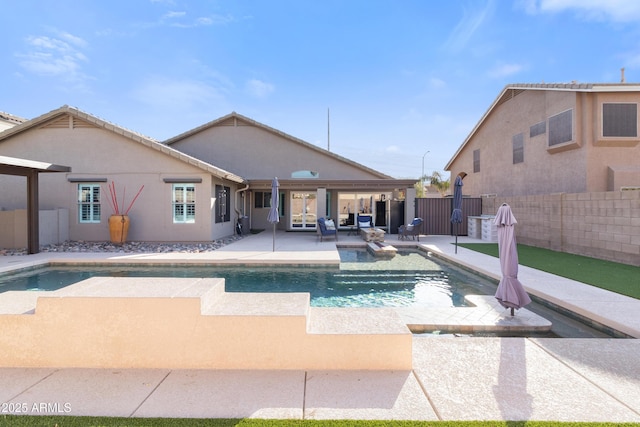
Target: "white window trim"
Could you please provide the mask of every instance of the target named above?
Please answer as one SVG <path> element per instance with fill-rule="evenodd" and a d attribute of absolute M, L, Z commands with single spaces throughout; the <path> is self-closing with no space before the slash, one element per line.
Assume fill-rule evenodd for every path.
<path fill-rule="evenodd" d="M 192 183 L 173 183 L 171 192 L 172 202 L 171 204 L 173 223 L 180 224 L 184 224 L 195 223 L 196 219 L 195 217 L 196 201 L 195 193 L 196 191 L 196 186 Z M 177 190 L 183 190 L 185 196 L 188 192 L 188 189 L 192 189 L 193 199 L 192 201 L 188 201 L 186 197 L 183 196 L 183 200 L 177 200 L 176 193 Z M 179 216 L 176 215 L 176 207 L 181 205 L 183 214 Z M 192 207 L 193 214 L 190 218 L 187 214 L 189 207 Z"/>
<path fill-rule="evenodd" d="M 100 201 L 102 190 L 100 184 L 85 183 L 81 183 L 77 185 L 78 203 L 78 222 L 82 224 L 93 224 L 101 222 L 101 205 Z M 82 214 L 83 206 L 89 206 L 89 215 L 90 219 L 84 219 Z M 84 201 L 82 195 L 87 188 L 90 199 L 89 201 Z M 98 189 L 98 200 L 95 200 L 95 190 Z"/>

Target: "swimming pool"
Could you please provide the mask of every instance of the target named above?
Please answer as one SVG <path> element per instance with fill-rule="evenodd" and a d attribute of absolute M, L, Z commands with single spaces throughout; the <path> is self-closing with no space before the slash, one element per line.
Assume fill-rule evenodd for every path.
<path fill-rule="evenodd" d="M 375 258 L 365 250 L 340 249 L 340 266 L 325 267 L 295 266 L 226 266 L 160 265 L 80 265 L 51 266 L 0 275 L 0 293 L 11 290 L 29 291 L 38 290 L 54 290 L 94 276 L 145 277 L 225 277 L 227 292 L 310 292 L 311 306 L 322 307 L 460 307 L 466 305 L 464 295 L 494 295 L 497 287 L 497 282 L 459 267 L 419 250 L 402 250 L 391 260 Z M 535 301 L 525 308 L 547 319 L 553 323 L 551 332 L 543 335 L 531 334 L 526 336 L 581 338 L 608 338 L 617 335 L 590 326 L 555 308 Z"/>
<path fill-rule="evenodd" d="M 148 266 L 138 265 L 54 266 L 12 274 L 0 279 L 0 292 L 11 290 L 54 290 L 94 276 L 137 277 L 224 277 L 227 292 L 310 292 L 311 306 L 320 307 L 399 307 L 410 306 L 433 307 L 458 307 L 467 305 L 463 296 L 470 294 L 492 294 L 495 290 L 495 283 L 418 251 L 402 251 L 392 260 L 381 260 L 372 256 L 366 250 L 340 249 L 341 267 L 289 266 Z"/>

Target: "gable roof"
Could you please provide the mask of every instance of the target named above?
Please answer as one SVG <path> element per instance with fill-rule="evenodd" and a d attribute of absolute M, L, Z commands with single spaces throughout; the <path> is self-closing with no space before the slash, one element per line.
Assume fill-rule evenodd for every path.
<path fill-rule="evenodd" d="M 2 111 L 0 111 L 0 120 L 10 123 L 14 125 L 18 125 L 28 120 Z"/>
<path fill-rule="evenodd" d="M 391 176 L 387 175 L 327 150 L 266 125 L 235 112 L 229 114 L 209 122 L 166 140 L 162 143 L 168 146 L 178 141 L 203 131 L 207 129 L 221 125 L 231 120 L 239 120 L 268 132 L 279 136 L 292 142 L 319 153 L 333 158 L 350 166 L 360 169 L 376 176 L 381 179 L 393 179 Z"/>
<path fill-rule="evenodd" d="M 64 115 L 68 115 L 82 122 L 88 123 L 94 126 L 123 136 L 137 143 L 141 144 L 170 156 L 176 159 L 199 168 L 217 177 L 240 183 L 247 183 L 244 178 L 200 160 L 169 147 L 156 140 L 106 121 L 81 111 L 76 108 L 65 105 L 57 109 L 8 129 L 0 133 L 0 143 L 4 140 L 12 136 L 40 126 Z"/>
<path fill-rule="evenodd" d="M 446 171 L 450 170 L 452 163 L 472 138 L 495 108 L 513 98 L 524 91 L 557 91 L 580 92 L 640 92 L 640 83 L 581 83 L 571 82 L 573 83 L 510 84 L 506 85 L 475 126 L 444 168 Z"/>

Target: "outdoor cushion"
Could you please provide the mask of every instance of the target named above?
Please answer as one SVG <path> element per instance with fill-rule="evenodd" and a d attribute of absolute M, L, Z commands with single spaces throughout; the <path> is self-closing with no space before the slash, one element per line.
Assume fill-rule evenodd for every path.
<path fill-rule="evenodd" d="M 327 230 L 335 230 L 335 225 L 334 221 L 330 219 L 326 219 L 324 222 Z"/>
<path fill-rule="evenodd" d="M 359 222 L 359 228 L 370 228 L 370 222 L 368 221 L 366 222 Z"/>

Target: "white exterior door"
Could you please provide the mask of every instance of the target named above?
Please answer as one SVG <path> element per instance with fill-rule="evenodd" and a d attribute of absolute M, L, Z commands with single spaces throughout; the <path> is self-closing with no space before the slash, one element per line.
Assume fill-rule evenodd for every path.
<path fill-rule="evenodd" d="M 317 211 L 317 196 L 316 192 L 291 192 L 291 221 L 290 225 L 292 229 L 316 229 Z"/>

